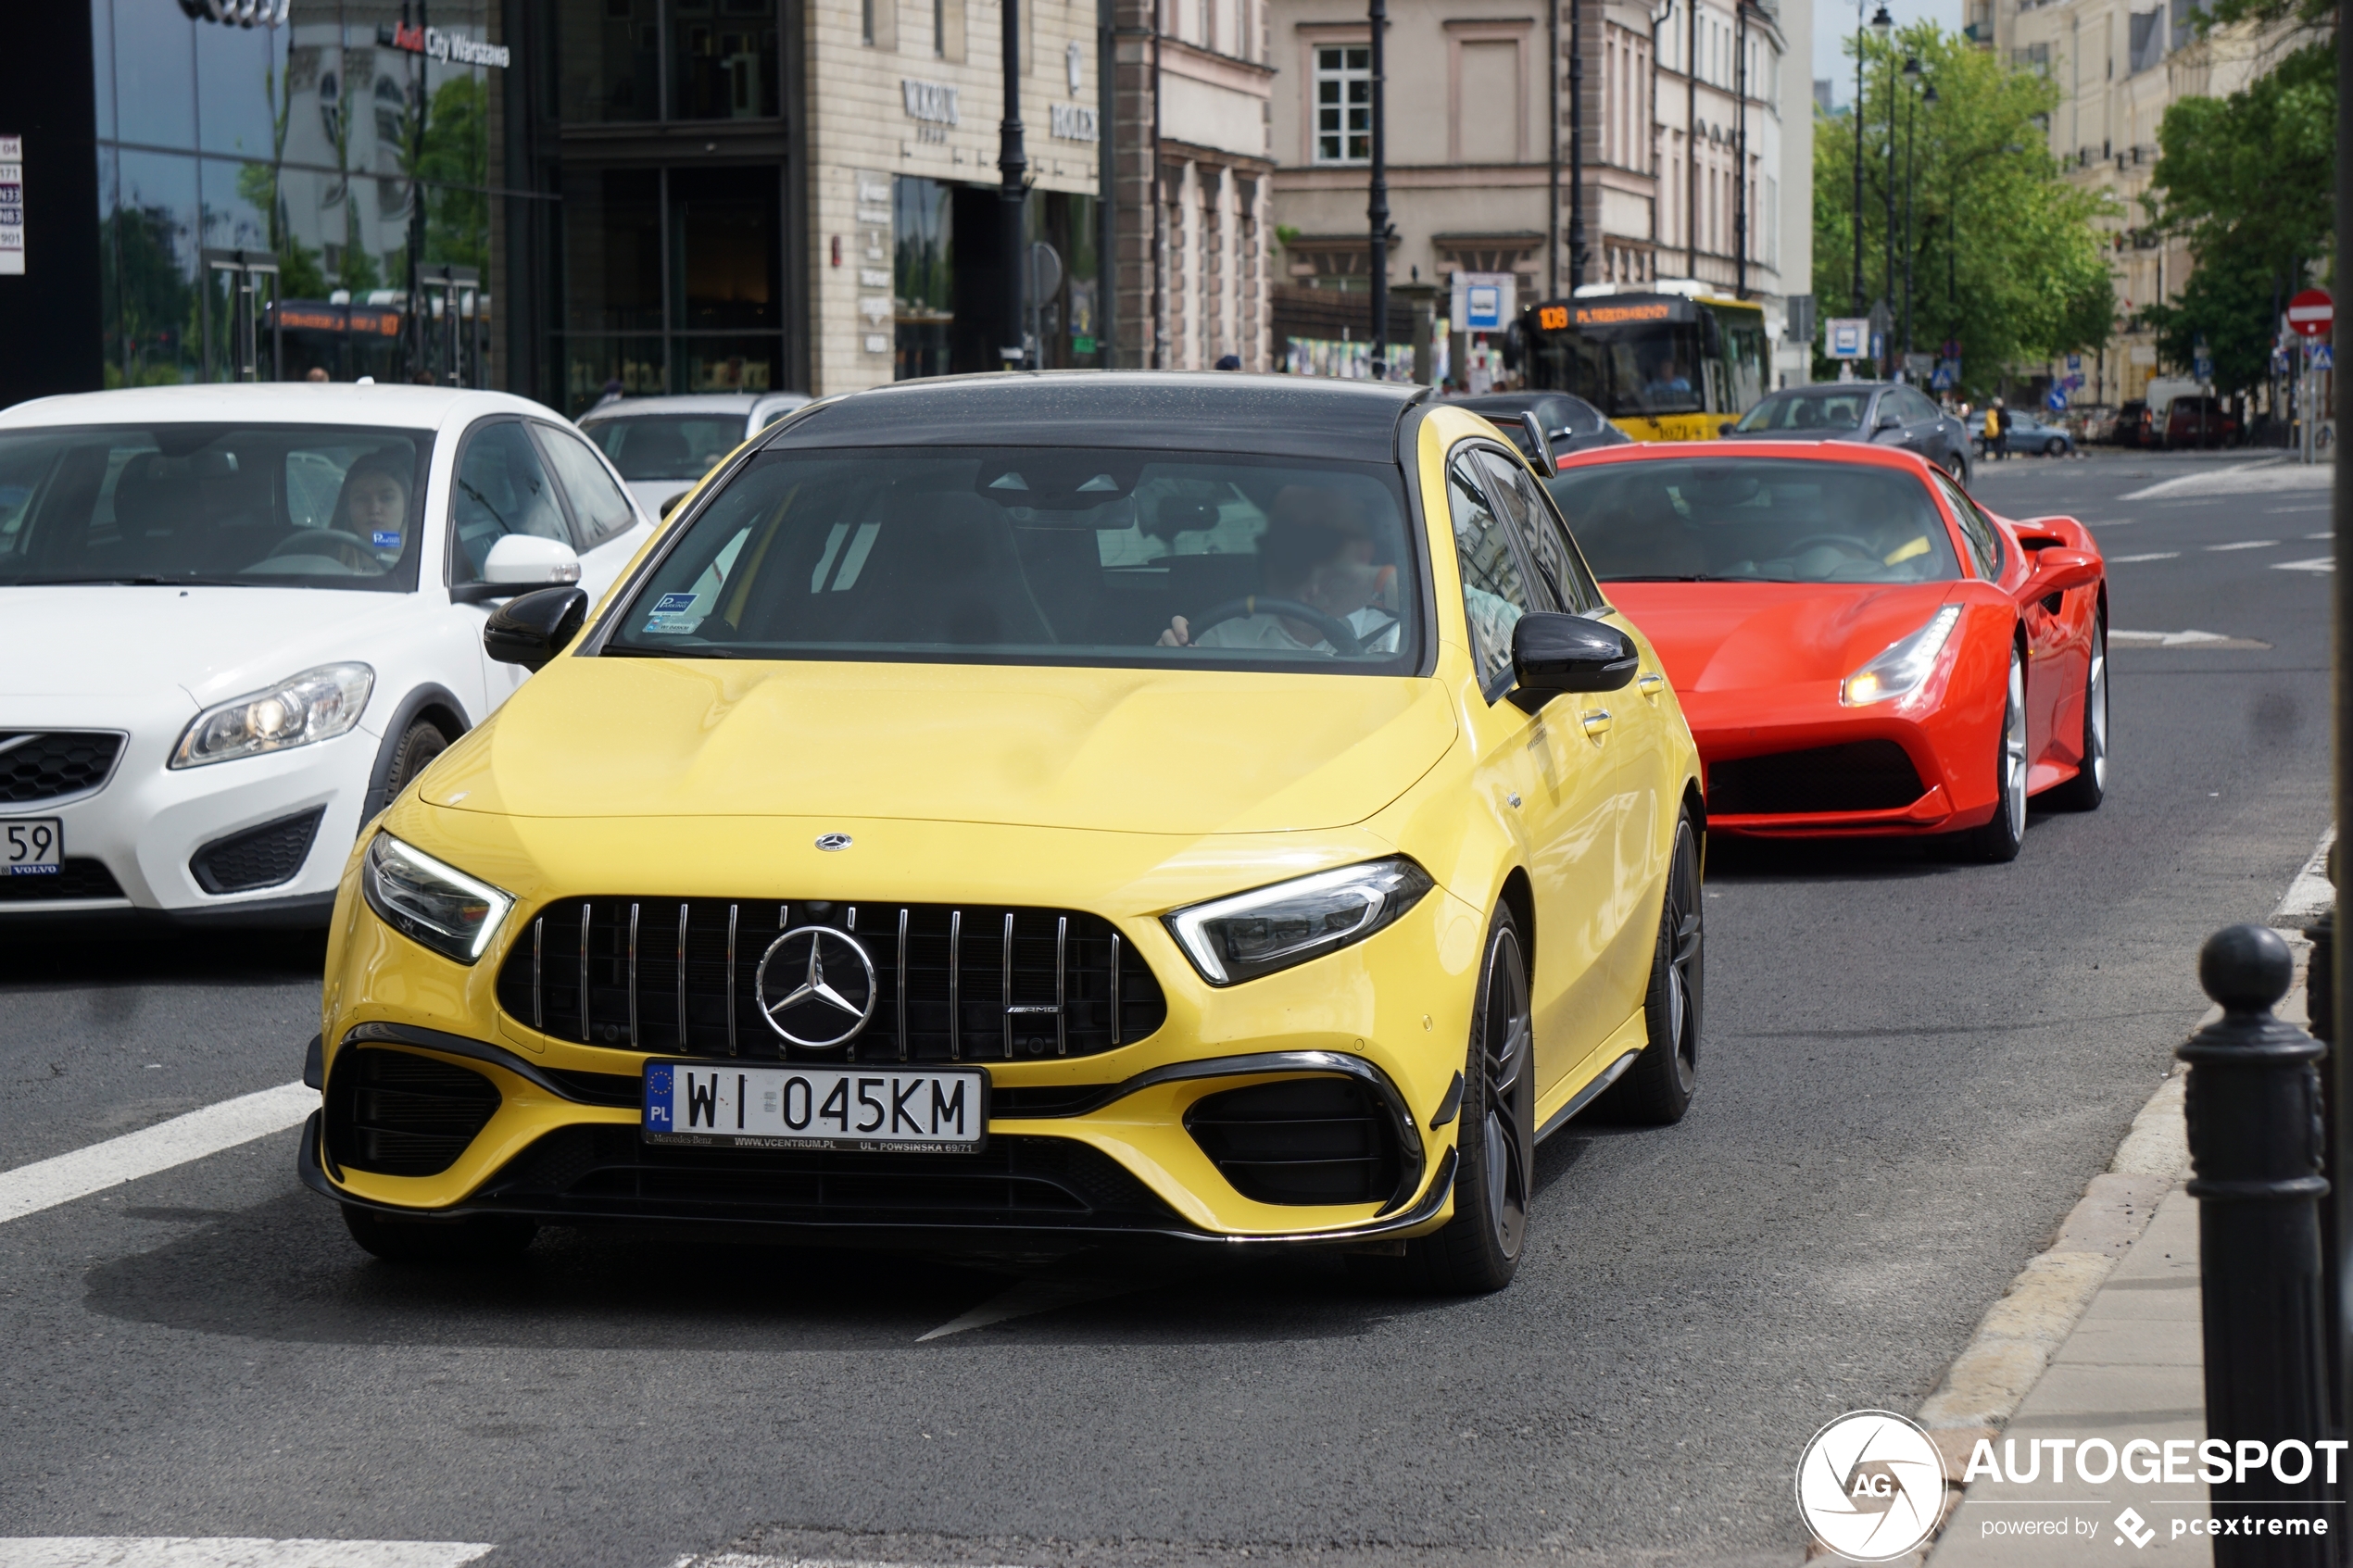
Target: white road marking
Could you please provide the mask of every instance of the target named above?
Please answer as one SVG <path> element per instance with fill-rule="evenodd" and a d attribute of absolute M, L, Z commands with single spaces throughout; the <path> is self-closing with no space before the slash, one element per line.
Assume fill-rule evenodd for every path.
<path fill-rule="evenodd" d="M 2221 552 L 2276 546 L 2280 541 L 2272 540 L 2247 540 L 2207 546 L 2203 547 L 2209 552 Z"/>
<path fill-rule="evenodd" d="M 2176 551 L 2166 551 L 2108 558 L 2108 564 L 2121 564 L 2177 558 L 2182 552 Z"/>
<path fill-rule="evenodd" d="M 2296 571 L 2317 572 L 2333 572 L 2335 565 L 2333 556 L 2296 561 L 2271 563 L 2274 570 Z"/>
<path fill-rule="evenodd" d="M 2327 509 L 2328 502 L 2316 502 L 2285 507 L 2265 508 L 2267 513 L 2272 515 L 2304 512 Z"/>
<path fill-rule="evenodd" d="M 181 1165 L 300 1124 L 320 1104 L 319 1093 L 297 1082 L 231 1099 L 69 1152 L 0 1173 L 0 1223 Z M 0 1546 L 0 1568 L 12 1568 L 16 1562 Z M 125 1558 L 124 1563 L 168 1561 Z"/>
<path fill-rule="evenodd" d="M 216 1537 L 53 1537 L 0 1538 L 0 1568 L 459 1568 L 494 1551 L 495 1544 L 455 1542 Z"/>
<path fill-rule="evenodd" d="M 2325 532 L 2303 535 L 2304 539 L 2312 541 L 2332 540 L 2334 536 L 2333 532 Z"/>
<path fill-rule="evenodd" d="M 2272 645 L 2250 639 L 2238 638 L 2202 631 L 2159 632 L 2111 630 L 2108 635 L 2110 647 L 2199 647 L 2213 650 L 2268 650 Z"/>
<path fill-rule="evenodd" d="M 2309 465 L 2290 464 L 2283 459 L 2271 459 L 2192 473 L 2156 483 L 2125 495 L 2120 499 L 2135 500 L 2172 496 L 2194 497 L 2248 493 L 2328 488 L 2332 484 L 2334 464 Z"/>
<path fill-rule="evenodd" d="M 934 1565 L 861 1560 L 827 1559 L 751 1553 L 723 1552 L 710 1554 L 681 1556 L 671 1568 L 934 1568 Z"/>

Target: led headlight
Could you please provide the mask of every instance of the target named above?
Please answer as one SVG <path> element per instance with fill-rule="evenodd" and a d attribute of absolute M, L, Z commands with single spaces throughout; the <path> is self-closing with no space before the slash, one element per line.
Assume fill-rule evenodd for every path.
<path fill-rule="evenodd" d="M 1396 858 L 1316 873 L 1174 911 L 1162 918 L 1205 981 L 1221 987 L 1294 966 L 1367 937 L 1401 918 L 1435 884 L 1426 872 L 1408 859 Z"/>
<path fill-rule="evenodd" d="M 1926 624 L 1891 646 L 1843 681 L 1840 698 L 1845 706 L 1865 706 L 1908 696 L 1929 678 L 1960 616 L 1960 606 L 1947 605 L 1940 608 Z"/>
<path fill-rule="evenodd" d="M 363 859 L 361 884 L 370 906 L 380 918 L 411 940 L 460 962 L 471 965 L 486 950 L 503 919 L 515 904 L 512 896 L 434 859 L 384 833 L 371 842 Z"/>
<path fill-rule="evenodd" d="M 199 714 L 183 734 L 170 760 L 170 768 L 187 768 L 305 746 L 341 735 L 357 725 L 373 687 L 374 671 L 363 662 L 329 664 L 302 672 L 272 687 L 220 704 Z"/>

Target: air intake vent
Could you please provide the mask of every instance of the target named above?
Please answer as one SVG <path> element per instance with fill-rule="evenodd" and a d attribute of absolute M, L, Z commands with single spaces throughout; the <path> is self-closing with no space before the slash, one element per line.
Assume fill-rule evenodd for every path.
<path fill-rule="evenodd" d="M 216 895 L 242 892 L 285 884 L 299 874 L 310 848 L 324 810 L 323 805 L 206 845 L 191 859 L 191 872 L 204 891 Z"/>
<path fill-rule="evenodd" d="M 552 903 L 526 927 L 500 970 L 499 1006 L 518 1022 L 559 1038 L 663 1054 L 813 1060 L 1000 1060 L 1092 1055 L 1140 1041 L 1162 1026 L 1166 1001 L 1150 968 L 1108 921 L 1086 912 L 1036 908 L 600 897 Z M 826 926 L 856 941 L 874 969 L 873 1011 L 867 1023 L 844 1047 L 812 1051 L 788 1046 L 761 1012 L 754 987 L 762 958 L 786 930 Z M 837 965 L 847 951 L 828 938 L 824 961 Z M 771 968 L 772 1002 L 780 975 Z"/>
<path fill-rule="evenodd" d="M 1712 814 L 1796 814 L 1894 809 L 1911 805 L 1923 792 L 1923 785 L 1907 754 L 1894 741 L 1872 740 L 1715 762 L 1707 770 L 1707 807 Z"/>
<path fill-rule="evenodd" d="M 95 789 L 105 783 L 120 755 L 125 736 L 116 732 L 62 731 L 48 732 L 0 731 L 0 804 L 25 804 L 82 794 Z"/>
<path fill-rule="evenodd" d="M 338 1056 L 332 1067 L 326 1098 L 325 1134 L 328 1152 L 340 1165 L 372 1173 L 409 1177 L 437 1174 L 454 1163 L 502 1103 L 497 1089 L 484 1075 L 467 1068 L 407 1051 L 353 1047 Z"/>
<path fill-rule="evenodd" d="M 1186 1129 L 1238 1192 L 1258 1202 L 1287 1205 L 1336 1205 L 1384 1201 L 1395 1192 L 1400 1173 L 1391 1120 L 1370 1089 L 1352 1080 L 1318 1077 L 1251 1085 L 1204 1097 L 1185 1115 Z"/>

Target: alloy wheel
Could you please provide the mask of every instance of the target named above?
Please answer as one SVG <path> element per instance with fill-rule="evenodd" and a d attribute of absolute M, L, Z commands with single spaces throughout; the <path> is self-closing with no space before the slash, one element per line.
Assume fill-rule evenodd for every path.
<path fill-rule="evenodd" d="M 1691 832 L 1687 822 L 1680 826 L 1667 894 L 1667 922 L 1672 935 L 1666 989 L 1667 1038 L 1673 1042 L 1676 1081 L 1686 1097 L 1695 1088 L 1698 1037 L 1698 1013 L 1692 973 L 1702 956 L 1704 928 L 1697 857 L 1691 845 Z"/>
<path fill-rule="evenodd" d="M 2108 707 L 2106 675 L 2106 644 L 2104 635 L 2095 638 L 2092 650 L 2089 684 L 2087 736 L 2089 756 L 2084 760 L 2101 792 L 2107 789 L 2108 769 Z"/>
<path fill-rule="evenodd" d="M 2013 837 L 2022 838 L 2027 822 L 2028 735 L 2025 709 L 2023 664 L 2014 651 L 2009 671 L 2003 750 L 2004 809 L 2007 814 Z"/>
<path fill-rule="evenodd" d="M 1532 1035 L 1529 990 L 1515 935 L 1507 931 L 1491 948 L 1481 1057 L 1485 1075 L 1483 1151 L 1489 1214 L 1496 1247 L 1504 1258 L 1516 1258 L 1526 1231 L 1529 1198 L 1528 1121 L 1519 1103 L 1528 1091 Z"/>

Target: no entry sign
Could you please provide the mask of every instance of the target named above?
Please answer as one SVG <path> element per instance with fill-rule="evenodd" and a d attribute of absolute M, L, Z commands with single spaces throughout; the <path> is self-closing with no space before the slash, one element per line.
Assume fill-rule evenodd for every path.
<path fill-rule="evenodd" d="M 2309 289 L 2299 293 L 2288 303 L 2287 320 L 2293 331 L 2305 337 L 2318 337 L 2329 333 L 2333 326 L 2334 309 L 2332 296 L 2324 290 Z"/>

